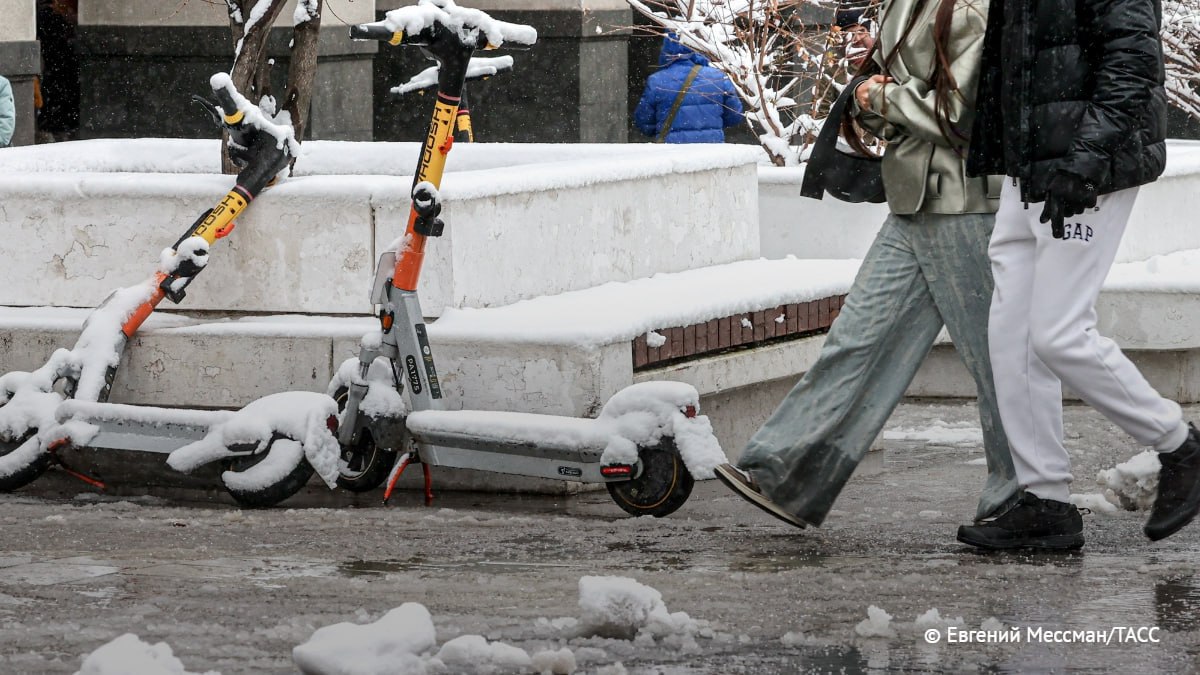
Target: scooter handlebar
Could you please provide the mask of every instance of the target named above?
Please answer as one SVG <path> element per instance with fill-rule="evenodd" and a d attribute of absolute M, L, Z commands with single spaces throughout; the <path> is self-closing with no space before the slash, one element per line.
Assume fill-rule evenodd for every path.
<path fill-rule="evenodd" d="M 373 23 L 350 26 L 349 35 L 352 40 L 371 40 L 384 41 L 394 44 L 400 44 L 403 40 L 404 36 L 403 32 L 393 31 L 380 24 Z"/>

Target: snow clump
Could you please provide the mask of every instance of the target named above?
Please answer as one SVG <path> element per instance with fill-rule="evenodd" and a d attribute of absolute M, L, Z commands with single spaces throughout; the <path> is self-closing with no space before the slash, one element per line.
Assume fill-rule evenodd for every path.
<path fill-rule="evenodd" d="M 195 675 L 185 669 L 181 661 L 173 655 L 171 647 L 163 641 L 152 645 L 144 642 L 135 634 L 127 633 L 100 647 L 85 657 L 80 669 L 75 675 L 172 675 Z M 215 671 L 208 671 L 203 675 L 221 675 Z"/>
<path fill-rule="evenodd" d="M 1097 476 L 1097 483 L 1102 488 L 1105 498 L 1127 510 L 1150 510 L 1157 495 L 1157 487 L 1159 472 L 1161 465 L 1156 451 L 1147 450 L 1110 469 L 1100 471 Z"/>
<path fill-rule="evenodd" d="M 684 648 L 695 647 L 693 635 L 705 627 L 682 612 L 669 613 L 660 592 L 631 578 L 612 576 L 584 576 L 579 581 L 580 633 L 584 635 L 652 642 L 654 637 L 673 638 L 670 642 L 681 642 Z"/>
<path fill-rule="evenodd" d="M 890 624 L 893 617 L 881 608 L 871 605 L 868 609 L 868 617 L 855 626 L 855 631 L 859 636 L 868 638 L 877 637 L 894 638 L 897 634 Z"/>

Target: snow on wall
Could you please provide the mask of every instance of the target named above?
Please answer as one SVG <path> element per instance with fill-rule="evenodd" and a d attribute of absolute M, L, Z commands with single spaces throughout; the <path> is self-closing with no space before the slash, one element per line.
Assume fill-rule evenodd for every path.
<path fill-rule="evenodd" d="M 644 149 L 640 146 L 571 146 L 577 158 L 555 146 L 461 144 L 449 161 L 450 167 L 475 165 L 484 168 L 448 174 L 443 187 L 447 236 L 430 244 L 421 293 L 427 315 L 437 316 L 444 306 L 490 306 L 532 296 L 758 256 L 752 156 L 743 149 Z M 149 169 L 195 171 L 203 168 L 184 159 L 216 164 L 216 141 L 82 141 L 75 156 L 51 145 L 0 154 L 0 200 L 6 207 L 0 218 L 0 256 L 12 261 L 13 283 L 0 287 L 0 304 L 94 306 L 108 289 L 133 283 L 151 270 L 115 262 L 113 251 L 126 251 L 131 259 L 151 259 L 229 189 L 229 177 L 184 173 L 129 173 Z M 248 210 L 231 236 L 214 245 L 208 269 L 189 290 L 186 308 L 233 311 L 339 313 L 365 312 L 376 254 L 405 230 L 410 182 L 408 175 L 310 176 L 290 179 L 264 193 Z M 314 151 L 313 168 L 402 171 L 415 159 L 417 146 L 378 148 L 386 144 L 314 142 L 303 147 Z M 526 266 L 518 275 L 512 265 L 479 265 L 480 260 L 523 260 L 535 250 L 554 263 Z M 66 173 L 71 161 L 104 173 Z M 674 210 L 647 207 L 663 199 L 678 205 Z"/>
<path fill-rule="evenodd" d="M 804 258 L 862 258 L 887 214 L 886 204 L 846 204 L 827 196 L 822 201 L 805 198 L 799 194 L 804 168 L 759 167 L 759 215 L 762 255 L 775 259 L 789 254 Z M 1167 167 L 1162 177 L 1150 184 L 1142 186 L 1117 256 L 1117 262 L 1133 262 L 1176 251 L 1200 248 L 1200 229 L 1194 226 L 1194 214 L 1200 211 L 1200 141 L 1168 140 Z"/>

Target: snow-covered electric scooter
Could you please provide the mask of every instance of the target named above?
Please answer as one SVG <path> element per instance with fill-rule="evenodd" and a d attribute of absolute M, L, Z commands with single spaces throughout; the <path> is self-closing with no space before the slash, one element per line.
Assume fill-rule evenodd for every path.
<path fill-rule="evenodd" d="M 419 47 L 439 63 L 437 101 L 414 183 L 409 223 L 398 250 L 385 253 L 378 263 L 371 301 L 379 307 L 380 329 L 363 337 L 359 357 L 343 363 L 329 389 L 343 407 L 338 435 L 342 450 L 340 485 L 356 492 L 376 488 L 391 469 L 384 498 L 388 499 L 401 473 L 413 462 L 424 465 L 427 499 L 431 498 L 429 466 L 445 466 L 570 481 L 605 483 L 616 503 L 630 514 L 664 516 L 676 510 L 689 497 L 695 477 L 710 478 L 714 467 L 725 460 L 707 419 L 698 415 L 698 392 L 688 384 L 654 381 L 631 386 L 611 397 L 596 420 L 498 411 L 446 410 L 416 290 L 428 238 L 442 235 L 438 187 L 452 142 L 454 122 L 472 52 L 500 44 L 529 46 L 537 39 L 533 28 L 500 23 L 475 10 L 461 10 L 448 0 L 423 0 L 419 6 L 390 11 L 384 21 L 352 27 L 351 37 Z M 442 12 L 421 14 L 432 7 Z"/>
<path fill-rule="evenodd" d="M 438 62 L 438 93 L 413 184 L 409 222 L 398 248 L 381 256 L 372 293 L 381 326 L 363 338 L 359 356 L 343 362 L 326 393 L 285 392 L 265 397 L 236 412 L 180 410 L 69 401 L 58 407 L 56 435 L 69 436 L 79 445 L 169 453 L 168 465 L 185 472 L 215 461 L 245 463 L 240 471 L 227 471 L 221 477 L 236 500 L 248 506 L 269 506 L 297 492 L 316 470 L 326 482 L 360 492 L 378 487 L 390 475 L 385 500 L 407 465 L 421 463 L 425 471 L 427 498 L 431 497 L 429 466 L 445 466 L 580 482 L 605 483 L 616 503 L 630 514 L 664 516 L 676 510 L 689 496 L 695 478 L 711 478 L 713 468 L 725 460 L 706 417 L 698 415 L 698 393 L 689 385 L 664 381 L 636 384 L 613 395 L 596 419 L 490 411 L 446 410 L 416 290 L 428 238 L 442 235 L 439 186 L 454 137 L 468 63 L 474 50 L 532 45 L 537 33 L 530 27 L 495 21 L 482 12 L 457 8 L 451 0 L 422 0 L 418 5 L 390 11 L 384 21 L 352 27 L 351 37 L 419 47 Z"/>
<path fill-rule="evenodd" d="M 197 96 L 192 98 L 205 106 L 217 125 L 229 132 L 231 153 L 242 168 L 232 189 L 212 208 L 205 211 L 161 257 L 158 269 L 144 283 L 116 290 L 89 315 L 72 350 L 57 349 L 45 365 L 31 372 L 16 371 L 0 376 L 0 491 L 11 491 L 32 482 L 61 457 L 55 453 L 84 427 L 57 424 L 64 419 L 59 404 L 67 400 L 67 407 L 104 404 L 108 397 L 126 345 L 164 298 L 178 304 L 185 296 L 187 287 L 207 265 L 209 246 L 232 231 L 236 220 L 291 160 L 294 150 L 287 137 L 290 126 L 277 125 L 236 91 L 228 75 L 213 76 L 211 86 L 220 107 Z M 101 485 L 98 481 L 62 465 L 69 473 L 91 484 Z"/>

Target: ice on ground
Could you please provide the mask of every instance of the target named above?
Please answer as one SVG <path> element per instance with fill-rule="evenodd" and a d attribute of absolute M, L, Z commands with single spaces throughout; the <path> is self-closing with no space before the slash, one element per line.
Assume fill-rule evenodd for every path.
<path fill-rule="evenodd" d="M 267 460 L 237 476 L 232 472 L 225 472 L 222 477 L 228 486 L 231 480 L 243 489 L 255 489 L 266 486 L 282 477 L 277 474 L 284 466 L 284 460 L 295 456 L 295 447 L 283 441 L 271 443 L 276 433 L 298 443 L 309 463 L 331 489 L 335 487 L 339 471 L 340 445 L 328 425 L 328 418 L 338 416 L 337 405 L 328 395 L 312 392 L 283 392 L 258 399 L 230 416 L 227 420 L 210 428 L 204 438 L 175 450 L 168 457 L 167 462 L 173 469 L 187 473 L 206 463 L 231 456 L 230 445 L 251 445 L 259 452 L 271 449 Z M 260 471 L 254 471 L 264 464 L 269 465 Z M 295 466 L 294 461 L 285 471 Z"/>
<path fill-rule="evenodd" d="M 528 653 L 523 649 L 500 642 L 490 642 L 481 635 L 463 635 L 445 642 L 437 654 L 437 659 L 454 672 L 470 672 L 502 670 L 508 672 L 516 670 L 524 671 L 531 667 L 532 661 Z"/>
<path fill-rule="evenodd" d="M 683 612 L 669 613 L 659 591 L 627 577 L 607 576 L 584 576 L 579 581 L 579 604 L 581 612 L 579 627 L 581 634 L 622 639 L 652 639 L 656 636 L 693 635 L 703 627 Z"/>
<path fill-rule="evenodd" d="M 1157 451 L 1147 450 L 1112 468 L 1099 471 L 1096 480 L 1107 500 L 1127 510 L 1150 510 L 1156 497 L 1159 473 L 1161 466 Z"/>
<path fill-rule="evenodd" d="M 875 637 L 896 638 L 896 632 L 891 626 L 892 616 L 881 608 L 872 605 L 868 607 L 868 617 L 856 625 L 855 631 L 859 636 L 868 638 Z"/>
<path fill-rule="evenodd" d="M 409 602 L 390 611 L 376 622 L 363 624 L 345 622 L 323 627 L 315 631 L 307 641 L 293 649 L 293 661 L 304 675 L 430 675 L 446 673 L 484 675 L 507 673 L 536 673 L 548 675 L 571 675 L 576 669 L 575 655 L 568 648 L 541 650 L 532 656 L 521 648 L 473 634 L 459 636 L 446 642 L 438 650 L 436 632 L 431 615 L 423 605 Z"/>
<path fill-rule="evenodd" d="M 531 658 L 531 664 L 532 670 L 540 675 L 571 675 L 576 671 L 577 665 L 574 653 L 566 647 L 556 650 L 544 650 L 534 653 Z"/>
<path fill-rule="evenodd" d="M 77 675 L 195 675 L 185 669 L 183 663 L 174 655 L 170 646 L 163 641 L 152 645 L 144 642 L 135 634 L 127 633 L 100 647 L 85 657 Z M 221 675 L 215 671 L 208 671 L 203 675 Z"/>
<path fill-rule="evenodd" d="M 1111 502 L 1104 494 L 1098 493 L 1091 493 L 1087 494 L 1070 494 L 1070 503 L 1080 508 L 1088 509 L 1095 513 L 1111 514 L 1118 512 L 1118 506 Z"/>
<path fill-rule="evenodd" d="M 995 617 L 990 617 L 981 622 L 980 629 L 986 631 L 991 631 L 996 632 L 1005 631 L 1009 628 L 1002 622 Z"/>
<path fill-rule="evenodd" d="M 292 658 L 299 670 L 306 675 L 424 675 L 432 670 L 427 655 L 436 645 L 436 632 L 430 612 L 420 603 L 405 603 L 399 607 L 391 610 L 377 621 L 365 625 L 346 622 L 318 628 L 307 641 L 293 649 Z"/>
<path fill-rule="evenodd" d="M 883 431 L 883 439 L 891 441 L 917 441 L 924 442 L 929 445 L 979 447 L 983 442 L 983 433 L 981 428 L 970 423 L 948 423 L 941 420 L 935 420 L 926 428 L 901 428 Z"/>
<path fill-rule="evenodd" d="M 914 627 L 919 630 L 934 628 L 946 628 L 967 625 L 962 616 L 956 617 L 947 617 L 943 618 L 937 608 L 932 608 L 918 616 L 914 622 Z"/>

